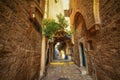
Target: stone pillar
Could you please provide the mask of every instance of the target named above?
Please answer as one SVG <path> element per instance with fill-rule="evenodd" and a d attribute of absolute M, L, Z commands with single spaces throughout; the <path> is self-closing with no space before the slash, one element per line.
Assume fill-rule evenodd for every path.
<path fill-rule="evenodd" d="M 46 57 L 45 59 L 46 54 L 45 56 L 46 52 L 45 51 L 46 43 L 46 39 L 44 35 L 42 37 L 42 42 L 41 55 L 41 65 L 40 74 L 40 78 L 42 78 L 44 74 L 45 70 L 45 63 L 46 59 L 45 61 Z"/>
<path fill-rule="evenodd" d="M 40 74 L 39 80 L 43 77 L 45 71 L 45 67 L 46 57 L 46 39 L 43 31 L 42 34 L 42 40 L 41 53 L 41 61 Z M 47 12 L 48 8 L 47 10 L 48 5 L 47 7 L 48 1 L 49 0 L 45 0 L 45 8 L 44 19 L 47 18 Z M 43 27 L 42 28 L 43 30 Z"/>

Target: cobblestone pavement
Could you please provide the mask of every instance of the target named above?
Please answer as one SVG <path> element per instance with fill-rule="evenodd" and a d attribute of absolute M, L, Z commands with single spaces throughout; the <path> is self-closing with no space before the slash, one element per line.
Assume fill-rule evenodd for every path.
<path fill-rule="evenodd" d="M 51 65 L 53 64 L 49 65 L 49 66 L 47 70 L 47 74 L 45 78 L 43 79 L 46 80 L 92 80 L 90 76 L 88 75 L 83 74 L 85 75 L 83 75 L 80 70 L 79 67 L 78 67 L 74 64 L 69 64 L 65 63 L 67 64 L 63 64 L 61 65 L 57 64 Z"/>

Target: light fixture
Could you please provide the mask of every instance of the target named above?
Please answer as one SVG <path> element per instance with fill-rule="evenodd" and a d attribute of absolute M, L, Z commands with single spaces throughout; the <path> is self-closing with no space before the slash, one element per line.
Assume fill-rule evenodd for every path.
<path fill-rule="evenodd" d="M 35 18 L 35 13 L 32 13 L 32 18 Z"/>

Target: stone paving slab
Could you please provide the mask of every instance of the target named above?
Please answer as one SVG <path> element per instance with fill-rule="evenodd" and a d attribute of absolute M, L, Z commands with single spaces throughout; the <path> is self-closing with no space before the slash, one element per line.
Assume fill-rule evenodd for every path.
<path fill-rule="evenodd" d="M 92 80 L 90 76 L 89 78 L 89 75 L 82 75 L 80 69 L 74 64 L 69 65 L 71 64 L 69 64 L 65 64 L 67 65 L 49 65 L 48 69 L 47 70 L 47 74 L 45 78 L 43 79 L 46 80 Z"/>

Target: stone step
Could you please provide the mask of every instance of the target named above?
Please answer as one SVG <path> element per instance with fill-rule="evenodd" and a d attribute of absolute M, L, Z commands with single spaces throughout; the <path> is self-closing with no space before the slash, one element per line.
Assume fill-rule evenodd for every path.
<path fill-rule="evenodd" d="M 50 65 L 69 65 L 67 64 L 71 65 L 75 63 L 72 61 L 68 62 L 51 62 Z"/>

